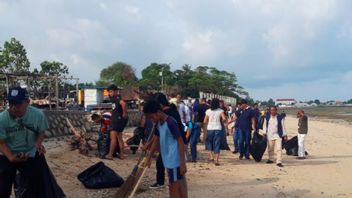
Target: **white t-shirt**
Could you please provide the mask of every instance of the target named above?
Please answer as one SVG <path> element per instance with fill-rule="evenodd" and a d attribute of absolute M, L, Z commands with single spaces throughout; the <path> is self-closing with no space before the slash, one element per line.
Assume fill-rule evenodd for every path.
<path fill-rule="evenodd" d="M 185 108 L 185 104 L 181 102 L 182 103 L 178 103 L 177 106 L 178 111 L 181 118 L 181 120 L 184 124 L 186 121 L 184 115 L 186 112 Z"/>
<path fill-rule="evenodd" d="M 271 116 L 269 120 L 268 126 L 266 130 L 267 132 L 267 136 L 268 140 L 273 140 L 280 139 L 278 132 L 278 123 L 276 115 L 275 117 Z M 283 132 L 282 136 L 284 136 L 286 135 L 284 119 L 283 118 L 281 122 L 282 128 L 282 132 Z"/>
<path fill-rule="evenodd" d="M 187 106 L 185 106 L 186 119 L 185 122 L 186 123 L 190 121 L 191 121 L 191 111 L 189 107 Z"/>
<path fill-rule="evenodd" d="M 207 128 L 209 130 L 222 130 L 221 119 L 221 113 L 225 112 L 221 109 L 219 108 L 215 110 L 208 109 L 206 112 L 206 114 L 208 117 L 209 118 Z"/>

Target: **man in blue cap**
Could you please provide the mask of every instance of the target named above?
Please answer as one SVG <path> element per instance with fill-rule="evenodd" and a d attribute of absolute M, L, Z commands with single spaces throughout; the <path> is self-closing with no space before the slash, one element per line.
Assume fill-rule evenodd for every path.
<path fill-rule="evenodd" d="M 12 185 L 14 182 L 17 170 L 21 173 L 21 177 L 25 178 L 28 182 L 28 188 L 33 190 L 43 188 L 35 180 L 42 175 L 42 169 L 38 168 L 46 162 L 42 155 L 46 152 L 42 143 L 44 138 L 44 132 L 48 127 L 47 119 L 42 111 L 29 105 L 29 96 L 27 90 L 20 87 L 15 87 L 10 89 L 7 98 L 9 105 L 9 109 L 0 113 L 0 197 L 10 197 L 11 193 Z M 41 197 L 39 194 L 37 197 Z"/>

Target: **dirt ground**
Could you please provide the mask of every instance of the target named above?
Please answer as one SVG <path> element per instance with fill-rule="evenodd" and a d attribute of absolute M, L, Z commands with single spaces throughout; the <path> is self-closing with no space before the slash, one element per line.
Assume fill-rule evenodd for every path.
<path fill-rule="evenodd" d="M 265 164 L 267 157 L 267 152 L 262 162 L 257 163 L 253 160 L 239 160 L 238 156 L 229 151 L 221 151 L 221 166 L 217 167 L 213 164 L 207 162 L 207 154 L 204 150 L 204 145 L 199 143 L 200 160 L 196 163 L 188 163 L 188 171 L 187 176 L 189 197 L 263 197 L 352 197 L 351 183 L 352 179 L 352 149 L 352 126 L 347 124 L 313 120 L 309 124 L 309 132 L 306 142 L 306 149 L 310 155 L 307 160 L 301 161 L 296 160 L 295 157 L 284 155 L 284 168 Z M 45 143 L 48 149 L 47 160 L 59 183 L 68 197 L 80 198 L 111 197 L 118 189 L 89 190 L 84 188 L 82 184 L 76 178 L 80 172 L 101 160 L 93 155 L 89 157 L 78 154 L 78 151 L 71 151 L 64 139 L 52 139 Z M 168 187 L 156 190 L 151 190 L 147 187 L 155 182 L 155 162 L 148 170 L 136 197 L 168 197 Z M 126 149 L 127 155 L 126 160 L 121 161 L 117 159 L 113 161 L 104 160 L 102 161 L 125 179 L 129 174 L 139 155 L 132 155 L 130 151 Z M 286 127 L 290 137 L 294 136 L 297 130 L 297 119 L 289 116 L 286 120 Z M 232 136 L 228 136 L 228 141 L 232 149 Z M 129 129 L 125 136 L 130 136 L 133 129 Z"/>

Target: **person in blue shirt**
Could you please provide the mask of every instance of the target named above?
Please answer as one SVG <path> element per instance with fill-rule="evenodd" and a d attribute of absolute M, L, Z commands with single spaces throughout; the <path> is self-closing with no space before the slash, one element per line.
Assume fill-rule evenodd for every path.
<path fill-rule="evenodd" d="M 185 159 L 185 145 L 176 121 L 173 117 L 169 116 L 162 110 L 160 105 L 157 101 L 153 100 L 148 100 L 144 105 L 143 111 L 156 125 L 155 135 L 153 139 L 153 142 L 150 148 L 150 157 L 156 150 L 160 150 L 164 165 L 167 170 L 169 179 L 169 189 L 170 197 L 184 198 L 188 197 L 187 192 L 187 186 L 186 179 L 185 175 L 187 171 Z M 149 167 L 151 165 L 150 159 L 146 162 Z"/>
<path fill-rule="evenodd" d="M 9 109 L 0 113 L 0 197 L 10 197 L 13 183 L 14 183 L 17 171 L 19 171 L 22 179 L 28 181 L 27 189 L 36 193 L 30 195 L 34 197 L 44 197 L 42 188 L 40 178 L 42 178 L 45 170 L 41 169 L 47 164 L 44 155 L 46 151 L 42 143 L 44 139 L 44 132 L 48 127 L 48 123 L 46 117 L 42 111 L 29 105 L 29 96 L 27 90 L 20 87 L 15 87 L 10 89 L 7 97 L 9 104 Z"/>
<path fill-rule="evenodd" d="M 187 146 L 189 143 L 191 154 L 191 162 L 197 163 L 197 146 L 200 136 L 199 126 L 197 123 L 190 121 L 186 123 L 186 138 L 188 143 Z"/>
<path fill-rule="evenodd" d="M 254 103 L 253 106 L 254 115 L 256 123 L 256 128 L 259 129 L 260 119 L 261 115 L 258 105 L 258 103 Z"/>
<path fill-rule="evenodd" d="M 255 114 L 253 110 L 248 106 L 248 102 L 242 98 L 241 103 L 241 110 L 243 110 L 238 113 L 240 114 L 235 115 L 235 119 L 237 120 L 236 125 L 236 126 L 239 131 L 239 150 L 240 154 L 239 159 L 243 159 L 244 156 L 247 160 L 250 160 L 250 150 L 251 132 L 257 130 L 256 127 L 256 123 Z"/>
<path fill-rule="evenodd" d="M 236 109 L 234 113 L 233 113 L 231 118 L 229 122 L 230 123 L 234 122 L 233 140 L 234 144 L 234 149 L 233 153 L 236 154 L 238 153 L 240 149 L 239 150 L 240 138 L 240 132 L 237 126 L 238 126 L 237 121 L 238 123 L 238 119 L 237 119 L 240 115 L 242 111 L 240 102 L 236 105 Z"/>

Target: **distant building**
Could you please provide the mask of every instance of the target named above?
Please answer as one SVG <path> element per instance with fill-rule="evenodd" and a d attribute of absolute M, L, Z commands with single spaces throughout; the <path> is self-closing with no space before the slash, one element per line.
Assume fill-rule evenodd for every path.
<path fill-rule="evenodd" d="M 291 106 L 295 104 L 296 104 L 296 100 L 291 98 L 287 98 L 289 99 L 276 99 L 275 104 L 275 105 L 280 106 Z"/>
<path fill-rule="evenodd" d="M 307 103 L 306 103 L 300 102 L 302 103 L 297 103 L 296 102 L 295 107 L 301 108 L 303 107 L 307 107 L 311 106 Z"/>

